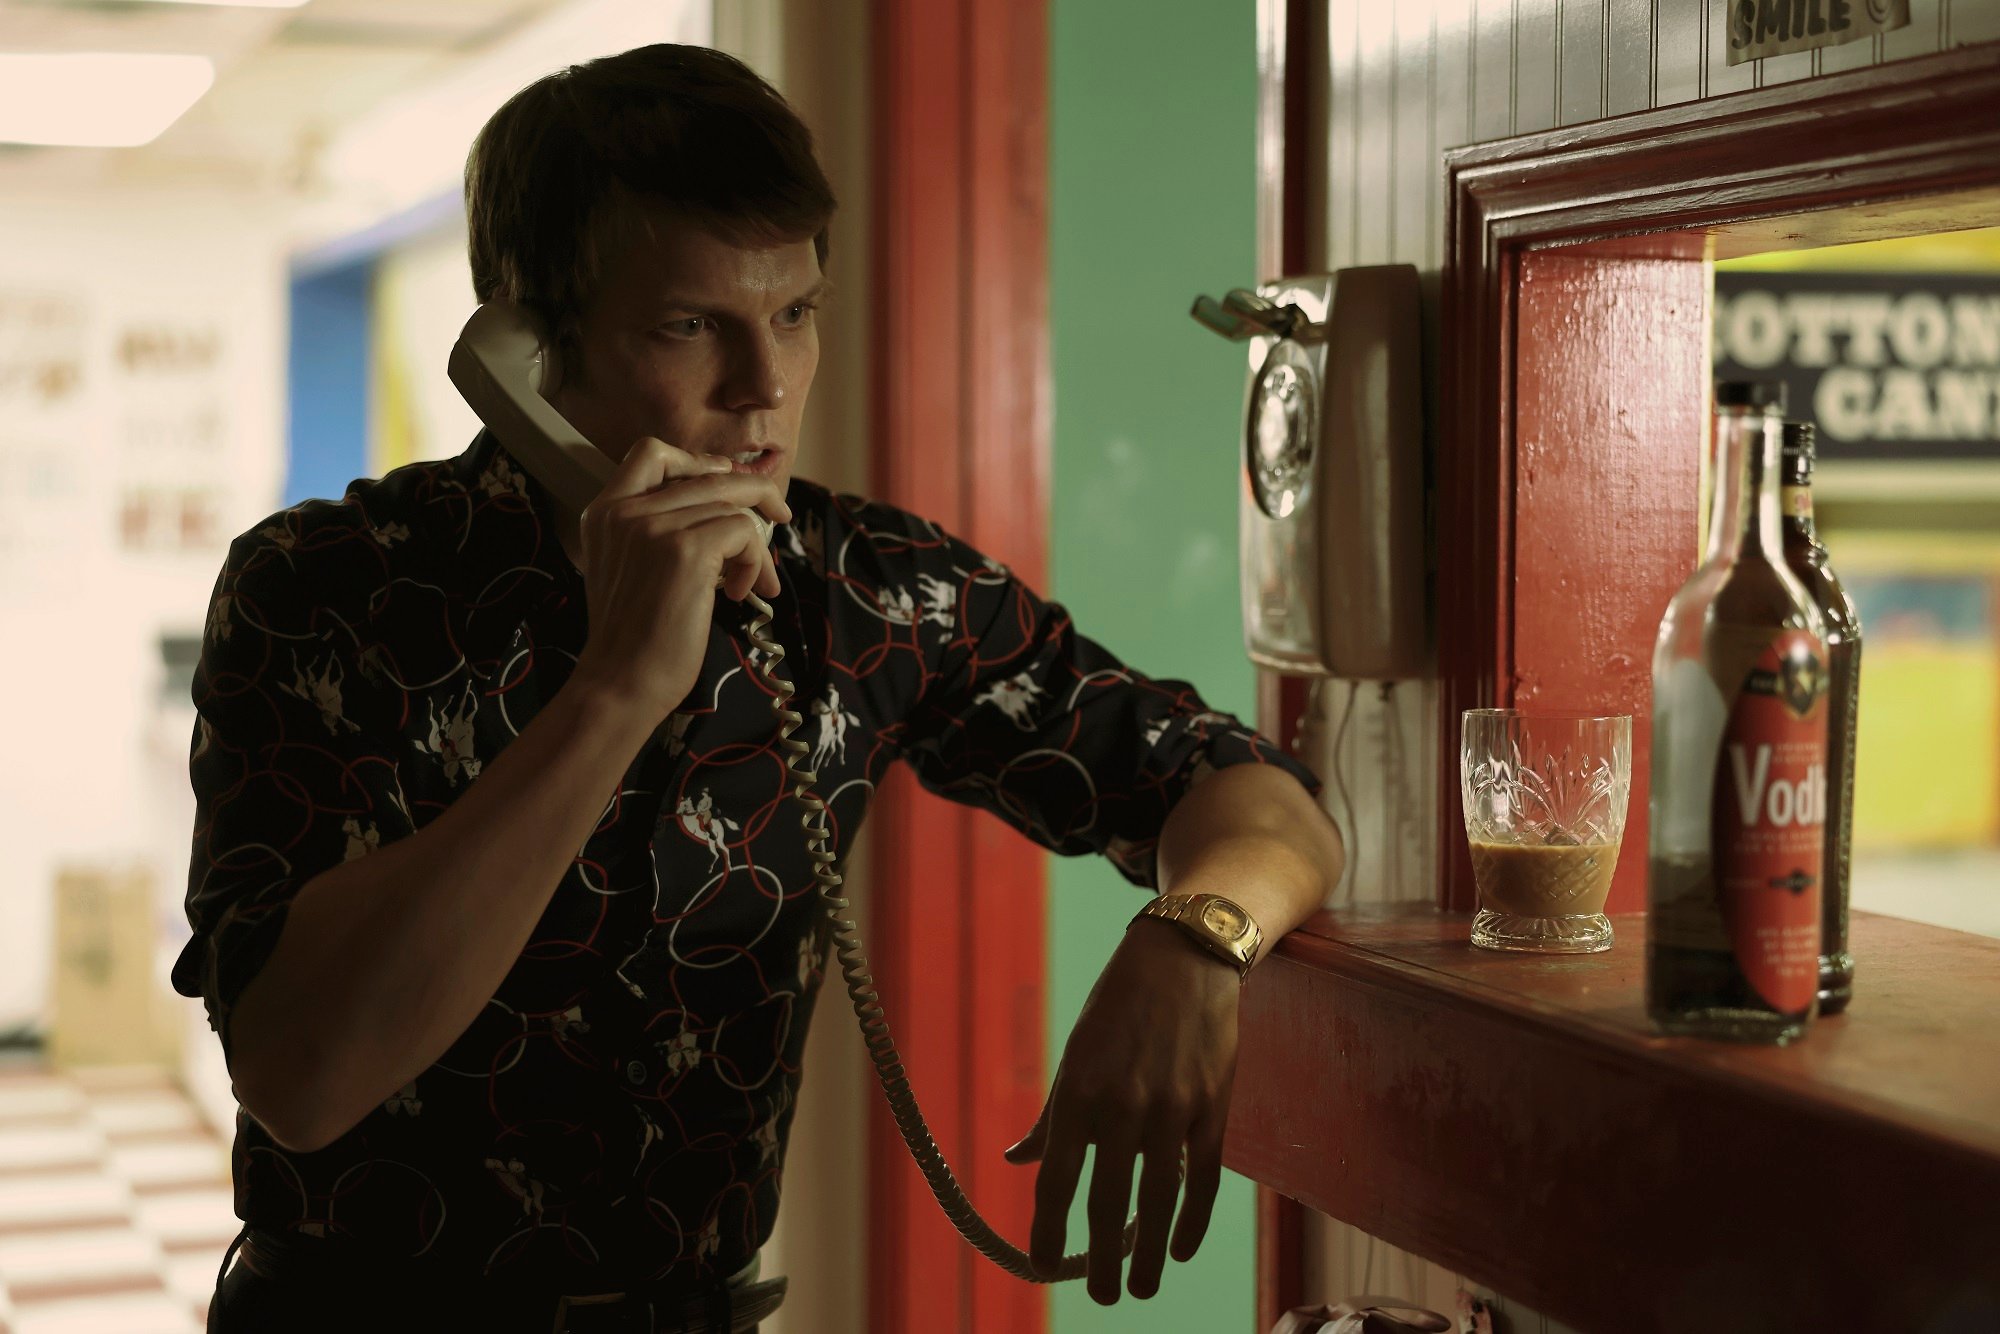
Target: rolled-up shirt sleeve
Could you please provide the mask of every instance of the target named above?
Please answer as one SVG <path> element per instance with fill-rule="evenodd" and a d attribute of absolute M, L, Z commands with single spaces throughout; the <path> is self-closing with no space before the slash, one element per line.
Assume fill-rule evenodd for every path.
<path fill-rule="evenodd" d="M 925 579 L 952 587 L 953 632 L 940 644 L 901 738 L 902 754 L 925 787 L 951 799 L 988 809 L 1045 847 L 1062 854 L 1101 853 L 1137 886 L 1157 888 L 1156 845 L 1168 814 L 1195 782 L 1214 771 L 1240 764 L 1265 764 L 1283 769 L 1316 795 L 1320 786 L 1311 771 L 1229 713 L 1213 710 L 1188 682 L 1147 677 L 1077 630 L 1067 611 L 963 543 L 948 537 L 925 554 Z"/>
<path fill-rule="evenodd" d="M 213 594 L 192 693 L 197 715 L 188 767 L 196 805 L 186 909 L 193 932 L 171 975 L 177 992 L 202 999 L 227 1056 L 232 1052 L 228 1024 L 236 1000 L 272 954 L 298 889 L 315 875 L 411 832 L 410 816 L 398 780 L 393 735 L 369 725 L 365 686 L 356 667 L 353 631 L 345 619 L 294 576 L 283 541 L 248 535 L 233 544 Z"/>

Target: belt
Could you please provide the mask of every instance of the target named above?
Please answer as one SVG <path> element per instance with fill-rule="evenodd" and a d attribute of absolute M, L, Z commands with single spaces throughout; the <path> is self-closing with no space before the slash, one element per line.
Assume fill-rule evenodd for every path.
<path fill-rule="evenodd" d="M 487 1313 L 487 1328 L 568 1334 L 743 1334 L 776 1311 L 786 1295 L 786 1278 L 759 1280 L 758 1258 L 727 1279 L 718 1277 L 692 1292 L 687 1282 L 643 1284 L 621 1291 L 563 1293 L 512 1278 L 472 1279 L 401 1258 L 376 1259 L 339 1242 L 328 1243 L 247 1224 L 230 1250 L 242 1246 L 242 1262 L 257 1275 L 345 1293 L 367 1292 L 367 1301 L 385 1317 L 399 1310 L 414 1318 L 425 1304 L 454 1303 L 460 1316 L 474 1309 Z"/>

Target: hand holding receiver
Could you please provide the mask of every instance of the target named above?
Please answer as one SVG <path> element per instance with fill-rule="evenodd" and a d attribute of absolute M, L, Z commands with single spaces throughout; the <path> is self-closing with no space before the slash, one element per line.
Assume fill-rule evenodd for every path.
<path fill-rule="evenodd" d="M 674 710 L 691 688 L 704 654 L 715 588 L 739 601 L 756 589 L 774 597 L 780 586 L 768 547 L 773 519 L 790 519 L 783 495 L 768 478 L 734 474 L 727 459 L 695 455 L 651 438 L 638 441 L 618 465 L 581 435 L 544 397 L 561 381 L 557 351 L 524 308 L 506 302 L 488 302 L 470 316 L 448 362 L 452 382 L 504 446 L 549 493 L 564 514 L 577 517 L 591 628 L 577 676 L 641 712 L 649 729 Z"/>
<path fill-rule="evenodd" d="M 787 521 L 792 513 L 772 479 L 731 472 L 728 460 L 694 455 L 649 437 L 634 444 L 606 486 L 581 514 L 580 530 L 590 629 L 576 676 L 638 710 L 649 728 L 675 710 L 692 688 L 705 655 L 716 589 L 738 601 L 753 592 L 775 597 L 781 587 L 767 543 L 770 527 L 763 514 Z"/>

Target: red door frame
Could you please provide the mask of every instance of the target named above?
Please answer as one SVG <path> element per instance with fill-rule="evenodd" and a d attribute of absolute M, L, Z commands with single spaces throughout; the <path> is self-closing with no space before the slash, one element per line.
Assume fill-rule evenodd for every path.
<path fill-rule="evenodd" d="M 1320 249 L 1308 234 L 1313 148 L 1319 137 L 1312 123 L 1312 52 L 1324 20 L 1323 5 L 1300 0 L 1257 0 L 1258 111 L 1257 116 L 1257 276 L 1261 280 L 1304 272 Z M 1256 1329 L 1268 1330 L 1284 1312 L 1304 1300 L 1305 1209 L 1297 1201 L 1260 1184 L 1256 1190 Z M 1295 744 L 1304 714 L 1308 681 L 1261 668 L 1257 672 L 1257 727 L 1290 750 Z"/>
<path fill-rule="evenodd" d="M 873 493 L 945 525 L 1037 587 L 1046 586 L 1049 447 L 1047 304 L 1046 0 L 883 0 L 872 6 L 874 242 Z M 898 769 L 884 786 L 872 821 L 871 912 L 879 992 L 935 1137 L 972 1199 L 1003 1234 L 1025 1246 L 1033 1205 L 1033 1171 L 1005 1165 L 999 1152 L 1029 1130 L 1045 1096 L 1045 852 L 989 816 L 931 797 Z M 868 1133 L 869 1222 L 867 1292 L 869 1329 L 880 1334 L 948 1330 L 966 1334 L 1036 1334 L 1046 1326 L 1045 1293 L 992 1267 L 960 1239 L 932 1198 L 879 1098 L 872 1101 Z"/>

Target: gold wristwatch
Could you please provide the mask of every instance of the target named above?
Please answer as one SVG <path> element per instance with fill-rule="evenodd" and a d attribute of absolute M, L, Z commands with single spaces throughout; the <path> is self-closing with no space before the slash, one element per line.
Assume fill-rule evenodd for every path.
<path fill-rule="evenodd" d="M 1205 949 L 1237 967 L 1240 978 L 1246 979 L 1262 939 L 1261 929 L 1243 908 L 1229 899 L 1217 895 L 1203 893 L 1166 895 L 1154 898 L 1133 920 L 1151 917 L 1171 922 L 1190 935 Z"/>

